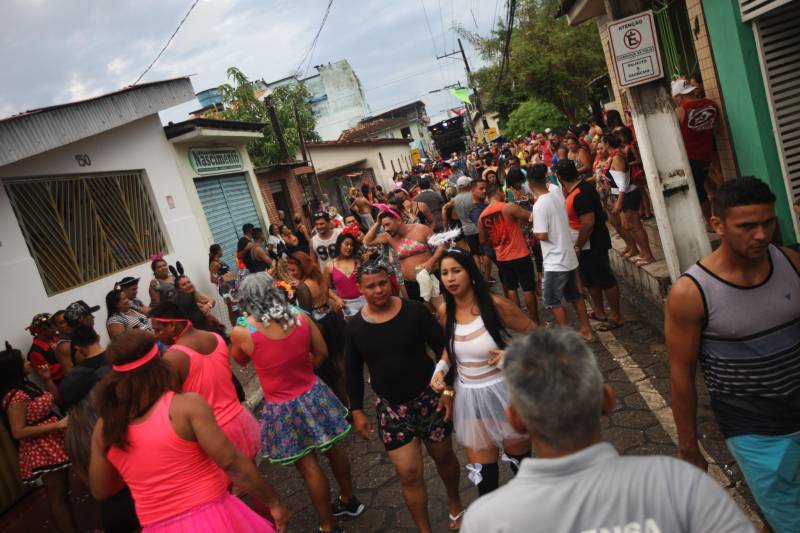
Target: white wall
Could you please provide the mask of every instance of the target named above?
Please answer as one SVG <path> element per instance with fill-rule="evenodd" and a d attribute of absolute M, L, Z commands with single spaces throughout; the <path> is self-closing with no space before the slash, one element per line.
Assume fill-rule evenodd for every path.
<path fill-rule="evenodd" d="M 143 170 L 161 221 L 168 252 L 167 258 L 170 263 L 180 260 L 191 278 L 202 291 L 211 292 L 207 266 L 208 239 L 200 229 L 179 174 L 173 148 L 166 139 L 158 115 L 154 114 L 119 128 L 16 163 L 0 168 L 0 178 L 65 175 L 131 170 Z M 101 305 L 101 310 L 96 313 L 95 327 L 106 342 L 106 321 L 105 296 L 115 282 L 125 276 L 141 277 L 139 293 L 142 301 L 148 302 L 147 287 L 152 276 L 148 262 L 76 288 L 51 296 L 46 295 L 36 264 L 30 254 L 4 188 L 0 188 L 0 275 L 4 305 L 0 306 L 0 340 L 7 340 L 24 351 L 29 348 L 31 339 L 25 328 L 34 314 L 62 309 L 72 301 L 82 299 L 91 305 Z M 87 154 L 91 159 L 91 167 L 79 167 L 75 159 L 75 154 Z M 174 199 L 174 208 L 168 207 L 167 196 Z"/>
<path fill-rule="evenodd" d="M 358 145 L 310 146 L 309 150 L 317 173 L 349 164 L 362 159 L 366 159 L 365 163 L 360 166 L 364 168 L 372 168 L 375 174 L 377 184 L 381 185 L 386 192 L 392 190 L 392 181 L 393 173 L 389 160 L 393 159 L 397 168 L 399 158 L 406 162 L 406 157 L 410 157 L 408 145 L 398 143 L 389 145 Z M 385 169 L 381 164 L 379 154 L 383 154 Z M 407 163 L 403 163 L 403 170 L 407 169 Z"/>

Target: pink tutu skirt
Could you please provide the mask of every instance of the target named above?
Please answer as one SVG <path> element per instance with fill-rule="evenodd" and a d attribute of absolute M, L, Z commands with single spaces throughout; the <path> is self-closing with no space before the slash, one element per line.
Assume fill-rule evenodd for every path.
<path fill-rule="evenodd" d="M 257 514 L 239 499 L 226 492 L 221 496 L 180 515 L 162 520 L 155 523 L 143 526 L 142 533 L 211 533 L 226 532 L 249 533 L 275 532 L 274 526 L 263 517 Z"/>
<path fill-rule="evenodd" d="M 228 438 L 236 447 L 241 452 L 250 459 L 254 459 L 256 454 L 260 451 L 261 445 L 261 429 L 260 425 L 253 415 L 245 408 L 242 408 L 241 413 L 220 428 Z"/>

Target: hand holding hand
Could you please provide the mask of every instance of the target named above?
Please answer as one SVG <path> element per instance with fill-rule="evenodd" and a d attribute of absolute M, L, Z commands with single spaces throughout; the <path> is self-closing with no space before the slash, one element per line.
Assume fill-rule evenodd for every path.
<path fill-rule="evenodd" d="M 445 388 L 445 377 L 444 372 L 440 370 L 440 371 L 435 372 L 431 380 L 430 384 L 432 389 L 437 393 L 441 393 Z"/>
<path fill-rule="evenodd" d="M 371 436 L 370 434 L 374 432 L 374 425 L 366 416 L 362 410 L 353 410 L 352 415 L 353 421 L 352 426 L 356 433 L 364 440 L 370 440 Z"/>

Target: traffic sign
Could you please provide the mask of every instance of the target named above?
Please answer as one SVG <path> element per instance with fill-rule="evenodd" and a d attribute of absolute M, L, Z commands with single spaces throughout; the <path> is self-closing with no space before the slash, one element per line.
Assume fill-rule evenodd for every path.
<path fill-rule="evenodd" d="M 629 87 L 652 81 L 664 76 L 652 9 L 626 18 L 612 21 L 608 25 L 610 50 L 613 58 L 618 83 L 620 87 Z"/>

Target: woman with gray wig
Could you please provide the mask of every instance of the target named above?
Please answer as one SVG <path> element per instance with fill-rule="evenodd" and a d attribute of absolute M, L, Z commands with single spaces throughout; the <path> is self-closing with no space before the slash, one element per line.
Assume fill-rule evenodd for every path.
<path fill-rule="evenodd" d="M 231 335 L 233 357 L 243 366 L 252 361 L 263 392 L 264 404 L 261 412 L 262 454 L 272 463 L 296 466 L 303 478 L 310 497 L 319 515 L 321 531 L 340 531 L 335 524 L 333 516 L 345 515 L 358 516 L 365 507 L 354 495 L 349 461 L 345 449 L 338 442 L 350 432 L 350 424 L 346 421 L 347 411 L 328 386 L 317 378 L 313 370 L 327 358 L 328 351 L 319 329 L 311 319 L 288 304 L 285 294 L 266 273 L 256 273 L 244 278 L 239 289 L 240 305 L 246 316 L 238 321 Z M 317 451 L 326 455 L 340 488 L 340 497 L 331 506 L 329 485 L 317 459 Z"/>

